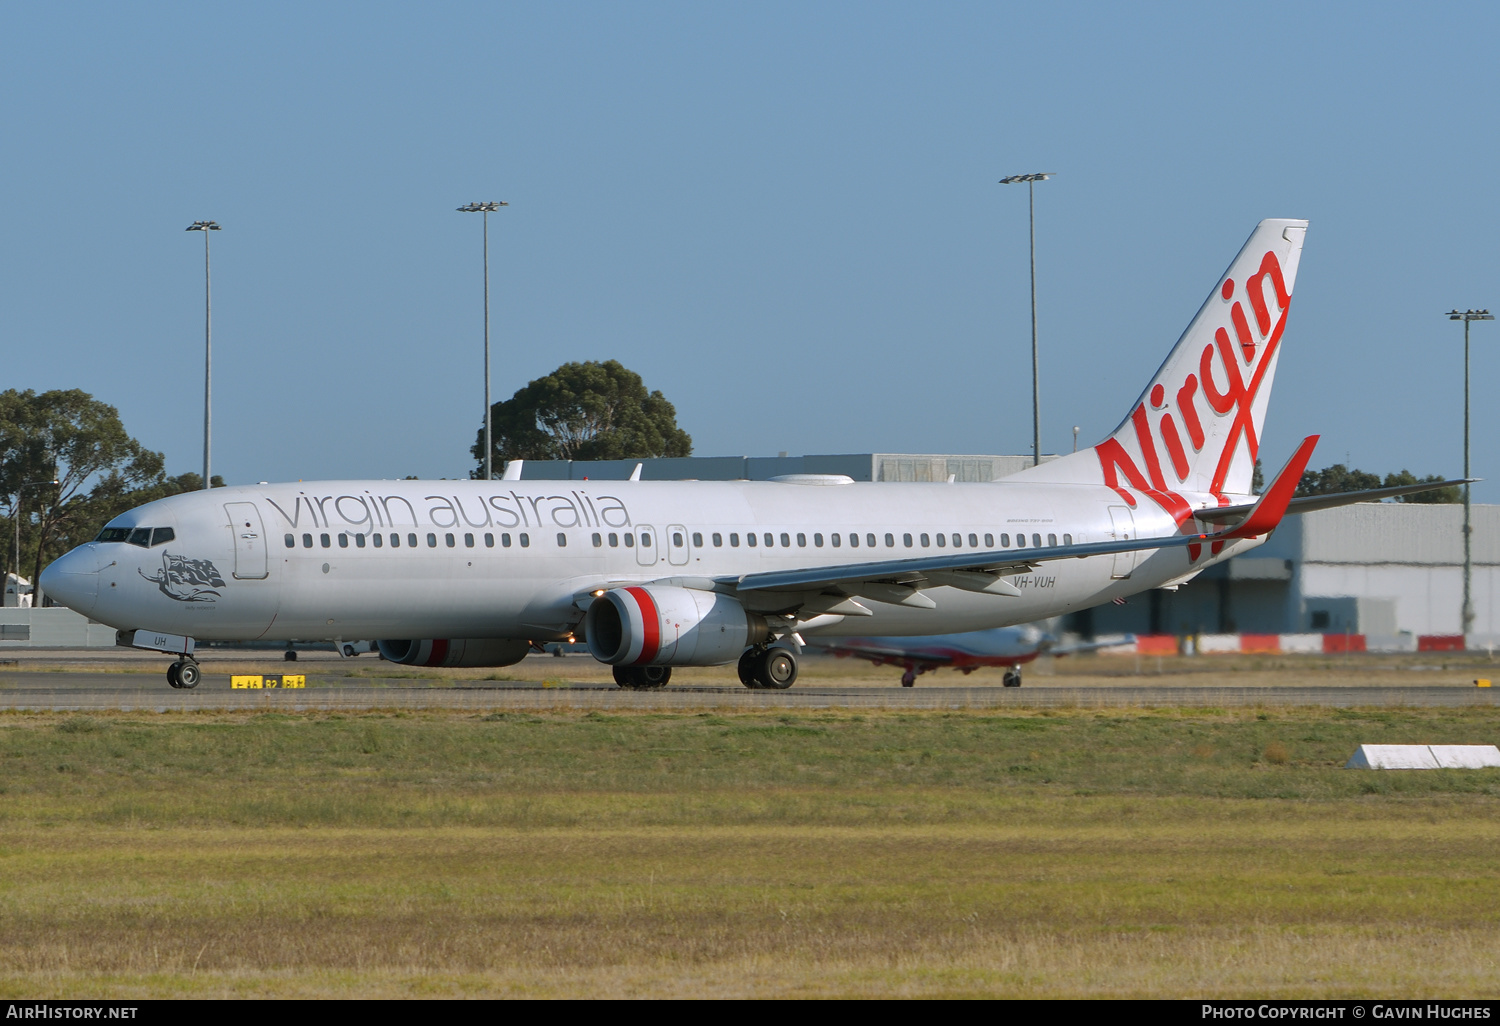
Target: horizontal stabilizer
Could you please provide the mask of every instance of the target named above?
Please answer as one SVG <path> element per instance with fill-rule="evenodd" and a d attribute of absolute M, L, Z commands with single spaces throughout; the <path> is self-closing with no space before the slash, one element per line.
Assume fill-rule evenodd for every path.
<path fill-rule="evenodd" d="M 1438 482 L 1308 496 L 1291 499 L 1285 515 L 1296 515 L 1363 502 L 1373 502 L 1476 482 L 1481 479 L 1452 479 Z M 1227 523 L 1236 521 L 1250 512 L 1254 503 L 1208 509 L 1195 512 L 1194 516 L 1203 523 Z"/>
<path fill-rule="evenodd" d="M 1137 640 L 1136 634 L 1128 633 L 1123 635 L 1112 636 L 1104 639 L 1096 639 L 1088 641 L 1078 641 L 1064 644 L 1044 645 L 1044 651 L 1053 656 L 1063 656 L 1096 651 L 1128 644 L 1133 645 Z"/>

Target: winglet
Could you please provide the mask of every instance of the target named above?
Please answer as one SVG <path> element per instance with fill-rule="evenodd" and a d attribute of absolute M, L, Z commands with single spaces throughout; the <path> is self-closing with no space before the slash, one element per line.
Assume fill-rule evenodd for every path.
<path fill-rule="evenodd" d="M 637 463 L 628 479 L 630 481 L 640 481 L 643 467 L 643 463 Z"/>
<path fill-rule="evenodd" d="M 510 481 L 518 481 L 522 479 L 524 460 L 520 459 L 514 459 L 507 462 L 501 480 Z"/>
<path fill-rule="evenodd" d="M 1314 435 L 1306 438 L 1241 523 L 1231 530 L 1212 536 L 1219 539 L 1248 538 L 1268 534 L 1277 527 L 1284 516 L 1320 436 Z"/>

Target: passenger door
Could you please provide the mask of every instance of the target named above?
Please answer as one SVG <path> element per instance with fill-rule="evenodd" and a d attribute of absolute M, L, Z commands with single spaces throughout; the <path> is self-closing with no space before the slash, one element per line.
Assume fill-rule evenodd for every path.
<path fill-rule="evenodd" d="M 233 575 L 236 579 L 265 579 L 268 575 L 268 557 L 261 520 L 256 505 L 249 502 L 225 503 L 231 529 L 235 542 L 235 567 Z"/>
<path fill-rule="evenodd" d="M 634 529 L 636 536 L 636 552 L 638 564 L 645 566 L 653 566 L 658 562 L 657 552 L 658 534 L 651 525 L 635 525 Z"/>
<path fill-rule="evenodd" d="M 1133 522 L 1133 515 L 1128 507 L 1120 506 L 1109 506 L 1108 511 L 1111 519 L 1113 540 L 1120 541 L 1132 540 L 1136 537 Z M 1111 577 L 1115 579 L 1124 579 L 1129 578 L 1134 569 L 1137 553 L 1132 551 L 1114 554 Z"/>

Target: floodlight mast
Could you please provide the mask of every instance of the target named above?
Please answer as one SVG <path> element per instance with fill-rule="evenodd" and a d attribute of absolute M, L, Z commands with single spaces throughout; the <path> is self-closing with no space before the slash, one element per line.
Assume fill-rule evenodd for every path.
<path fill-rule="evenodd" d="M 1473 321 L 1488 321 L 1496 319 L 1487 309 L 1459 311 L 1455 308 L 1446 314 L 1450 320 L 1464 322 L 1464 431 L 1463 476 L 1467 480 L 1470 475 L 1470 325 Z M 1472 631 L 1474 616 L 1471 581 L 1472 573 L 1471 544 L 1472 533 L 1471 518 L 1471 484 L 1464 483 L 1464 515 L 1463 534 L 1464 550 L 1463 595 L 1461 614 L 1461 632 L 1467 638 Z"/>
<path fill-rule="evenodd" d="M 211 289 L 209 232 L 222 230 L 218 223 L 211 221 L 197 221 L 187 227 L 185 231 L 199 231 L 203 233 L 205 244 L 205 398 L 204 431 L 203 488 L 207 491 L 211 486 Z"/>
<path fill-rule="evenodd" d="M 484 335 L 484 420 L 483 439 L 484 461 L 484 480 L 492 480 L 492 421 L 490 388 L 491 378 L 490 364 L 491 360 L 490 333 L 487 217 L 489 212 L 494 212 L 510 204 L 504 201 L 472 202 L 456 209 L 460 212 L 481 212 L 483 216 Z"/>
<path fill-rule="evenodd" d="M 1039 368 L 1038 363 L 1036 284 L 1035 271 L 1035 245 L 1034 184 L 1038 181 L 1046 181 L 1056 173 L 1029 173 L 1009 176 L 998 180 L 1000 184 L 1028 183 L 1030 223 L 1030 251 L 1033 386 L 1033 466 L 1039 465 L 1040 460 Z"/>

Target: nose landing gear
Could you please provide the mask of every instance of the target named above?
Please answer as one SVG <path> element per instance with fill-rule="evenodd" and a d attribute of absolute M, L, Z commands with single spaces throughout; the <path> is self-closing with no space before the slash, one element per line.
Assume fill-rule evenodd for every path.
<path fill-rule="evenodd" d="M 121 647 L 144 649 L 174 655 L 177 659 L 169 667 L 166 674 L 169 685 L 175 689 L 191 689 L 196 687 L 201 679 L 201 669 L 192 654 L 196 644 L 192 637 L 160 633 L 141 629 L 132 630 L 123 629 L 116 632 L 116 644 Z"/>
<path fill-rule="evenodd" d="M 1003 679 L 1003 686 L 1008 688 L 1015 687 L 1017 688 L 1022 686 L 1022 678 L 1020 666 L 1014 666 L 1005 672 Z"/>
<path fill-rule="evenodd" d="M 194 689 L 201 680 L 201 671 L 196 661 L 184 658 L 172 663 L 167 670 L 167 678 L 169 685 L 176 689 Z"/>

